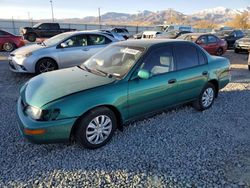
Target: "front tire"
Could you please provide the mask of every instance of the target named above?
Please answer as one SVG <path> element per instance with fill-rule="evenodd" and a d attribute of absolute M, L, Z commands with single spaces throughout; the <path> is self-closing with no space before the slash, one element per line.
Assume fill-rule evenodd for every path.
<path fill-rule="evenodd" d="M 32 33 L 30 33 L 29 35 L 28 33 L 27 40 L 31 42 L 35 42 L 37 37 L 36 38 L 36 34 Z"/>
<path fill-rule="evenodd" d="M 212 83 L 208 83 L 202 90 L 200 94 L 198 99 L 193 103 L 193 107 L 197 110 L 199 111 L 203 111 L 211 107 L 212 106 L 216 95 L 216 91 L 214 85 Z"/>
<path fill-rule="evenodd" d="M 86 148 L 93 149 L 99 148 L 103 146 L 109 142 L 112 137 L 117 126 L 117 120 L 115 115 L 113 111 L 106 107 L 100 107 L 92 110 L 84 116 L 80 120 L 75 133 L 76 141 L 81 145 Z"/>
<path fill-rule="evenodd" d="M 3 48 L 4 51 L 9 52 L 13 51 L 15 49 L 15 45 L 9 42 L 5 42 L 7 43 L 4 43 L 2 48 Z"/>
<path fill-rule="evenodd" d="M 239 49 L 235 48 L 234 51 L 235 53 L 239 53 L 241 51 Z"/>
<path fill-rule="evenodd" d="M 47 58 L 43 59 L 42 59 L 37 62 L 35 69 L 36 74 L 40 74 L 42 73 L 51 71 L 56 70 L 58 69 L 58 65 L 57 64 L 54 60 Z"/>

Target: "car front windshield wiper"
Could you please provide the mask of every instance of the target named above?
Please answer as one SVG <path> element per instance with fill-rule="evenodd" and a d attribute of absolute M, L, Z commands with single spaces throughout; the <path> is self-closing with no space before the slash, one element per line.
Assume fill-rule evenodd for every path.
<path fill-rule="evenodd" d="M 79 68 L 85 70 L 89 72 L 91 72 L 91 71 L 86 65 L 82 64 L 81 66 L 76 66 Z"/>
<path fill-rule="evenodd" d="M 91 69 L 94 71 L 102 74 L 108 77 L 108 78 L 112 78 L 114 76 L 111 74 L 96 68 L 95 69 Z"/>
<path fill-rule="evenodd" d="M 46 46 L 46 44 L 42 41 L 43 42 L 38 42 L 37 44 L 39 45 Z"/>

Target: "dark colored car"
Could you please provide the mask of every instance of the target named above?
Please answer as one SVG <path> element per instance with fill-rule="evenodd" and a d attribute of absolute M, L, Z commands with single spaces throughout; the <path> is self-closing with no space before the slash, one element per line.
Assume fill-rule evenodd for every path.
<path fill-rule="evenodd" d="M 25 45 L 23 38 L 21 36 L 17 36 L 6 31 L 2 30 L 0 30 L 0 51 L 4 50 L 5 51 L 10 52 L 17 48 L 21 47 Z"/>
<path fill-rule="evenodd" d="M 165 39 L 163 38 L 168 39 L 175 39 L 179 37 L 184 34 L 193 33 L 190 31 L 186 31 L 174 30 L 172 31 L 171 31 L 157 35 L 156 38 Z"/>
<path fill-rule="evenodd" d="M 21 28 L 20 34 L 21 33 L 24 37 L 24 39 L 26 39 L 31 42 L 37 41 L 36 40 L 36 38 L 49 38 L 61 33 L 70 31 L 74 31 L 76 29 L 64 28 L 60 28 L 60 25 L 57 23 L 39 23 L 31 27 L 27 27 Z"/>
<path fill-rule="evenodd" d="M 245 37 L 243 38 L 242 38 L 238 40 L 235 41 L 234 48 L 235 53 L 244 52 L 249 52 L 250 48 L 250 39 L 249 37 Z"/>
<path fill-rule="evenodd" d="M 81 65 L 76 67 L 41 74 L 28 81 L 20 90 L 20 96 L 18 102 L 18 111 L 20 131 L 29 140 L 36 143 L 49 143 L 63 141 L 75 140 L 85 147 L 94 149 L 105 145 L 111 138 L 117 128 L 122 130 L 124 124 L 139 118 L 151 115 L 164 109 L 185 103 L 192 102 L 194 107 L 200 111 L 206 110 L 212 106 L 215 99 L 218 95 L 220 89 L 224 88 L 230 82 L 230 63 L 227 58 L 210 56 L 205 50 L 192 42 L 175 40 L 129 40 L 112 44 L 93 56 Z"/>
<path fill-rule="evenodd" d="M 212 34 L 210 34 L 204 33 L 206 34 L 198 33 L 193 33 L 189 34 L 185 34 L 177 38 L 180 39 L 191 41 L 194 42 L 199 45 L 203 48 L 209 53 L 212 55 L 216 55 L 220 56 L 226 52 L 227 48 L 227 43 L 225 40 L 221 39 L 216 36 Z"/>
<path fill-rule="evenodd" d="M 244 37 L 246 35 L 242 32 L 244 31 L 238 30 L 225 30 L 215 33 L 215 35 L 222 39 L 223 39 L 227 42 L 228 46 L 228 48 L 233 48 L 236 40 L 237 40 Z"/>

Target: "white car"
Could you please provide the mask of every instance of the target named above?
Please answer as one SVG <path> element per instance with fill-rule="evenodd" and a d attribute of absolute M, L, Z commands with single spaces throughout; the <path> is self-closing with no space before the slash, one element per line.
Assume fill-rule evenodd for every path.
<path fill-rule="evenodd" d="M 15 72 L 30 73 L 34 73 L 38 74 L 59 69 L 66 68 L 74 66 L 79 65 L 83 62 L 102 49 L 113 42 L 119 41 L 109 35 L 100 32 L 78 31 L 74 31 L 60 34 L 53 37 L 40 43 L 35 44 L 22 47 L 12 52 L 9 57 L 9 66 L 11 71 Z"/>

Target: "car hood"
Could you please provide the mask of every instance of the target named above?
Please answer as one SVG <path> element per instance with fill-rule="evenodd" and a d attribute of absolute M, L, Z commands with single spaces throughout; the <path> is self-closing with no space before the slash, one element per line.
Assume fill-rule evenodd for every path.
<path fill-rule="evenodd" d="M 242 38 L 238 40 L 237 41 L 237 42 L 248 43 L 250 43 L 250 38 Z"/>
<path fill-rule="evenodd" d="M 77 67 L 70 68 L 51 72 L 50 72 L 39 75 L 33 78 L 26 83 L 20 91 L 21 95 L 23 101 L 28 104 L 37 107 L 41 107 L 46 104 L 50 102 L 60 98 L 74 93 L 93 88 L 104 85 L 109 84 L 115 81 L 115 79 L 101 76 L 85 71 Z"/>
<path fill-rule="evenodd" d="M 11 53 L 12 54 L 17 55 L 21 55 L 28 54 L 28 53 L 36 51 L 43 48 L 46 48 L 46 46 L 35 44 L 31 45 L 30 45 L 19 48 Z"/>

